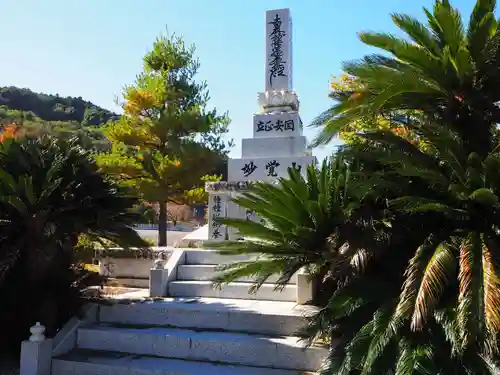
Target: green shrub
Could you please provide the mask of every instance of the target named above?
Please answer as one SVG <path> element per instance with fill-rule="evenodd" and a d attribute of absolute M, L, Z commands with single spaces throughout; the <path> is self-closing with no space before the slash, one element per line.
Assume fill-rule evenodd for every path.
<path fill-rule="evenodd" d="M 341 158 L 334 158 L 324 162 L 320 169 L 309 165 L 306 178 L 297 170 L 289 168 L 289 179 L 280 179 L 277 184 L 269 183 L 256 183 L 239 198 L 233 200 L 240 206 L 250 211 L 263 220 L 259 222 L 243 219 L 222 219 L 221 222 L 237 229 L 245 241 L 212 242 L 207 245 L 229 255 L 238 254 L 250 254 L 259 255 L 258 260 L 239 262 L 219 267 L 222 272 L 215 283 L 224 284 L 245 276 L 256 276 L 256 281 L 251 290 L 256 290 L 272 275 L 278 275 L 277 288 L 285 285 L 294 274 L 302 268 L 306 268 L 316 281 L 315 303 L 324 305 L 332 294 L 332 267 L 339 257 L 354 253 L 367 244 L 376 241 L 376 228 L 367 224 L 362 218 L 366 211 L 355 211 L 359 203 L 350 188 L 351 171 Z"/>
<path fill-rule="evenodd" d="M 53 335 L 67 320 L 77 312 L 82 303 L 80 291 L 87 286 L 101 283 L 99 276 L 76 265 L 75 249 L 82 234 L 106 239 L 122 247 L 144 247 L 148 244 L 140 238 L 133 226 L 138 220 L 137 215 L 129 211 L 138 201 L 134 198 L 125 196 L 120 187 L 100 174 L 97 167 L 87 152 L 80 147 L 75 140 L 65 141 L 45 137 L 40 139 L 26 138 L 17 140 L 9 139 L 0 144 L 0 324 L 4 330 L 0 338 L 0 353 L 19 353 L 19 342 L 29 335 L 29 327 L 37 321 L 42 322 L 47 328 L 49 335 Z M 84 257 L 78 253 L 80 262 Z"/>

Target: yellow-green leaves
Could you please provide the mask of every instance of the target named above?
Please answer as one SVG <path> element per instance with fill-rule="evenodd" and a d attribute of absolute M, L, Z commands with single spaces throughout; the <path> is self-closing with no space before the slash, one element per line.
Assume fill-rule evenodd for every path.
<path fill-rule="evenodd" d="M 475 189 L 470 195 L 469 198 L 485 206 L 493 206 L 498 205 L 499 200 L 498 196 L 494 194 L 494 193 L 491 189 L 485 188 Z"/>

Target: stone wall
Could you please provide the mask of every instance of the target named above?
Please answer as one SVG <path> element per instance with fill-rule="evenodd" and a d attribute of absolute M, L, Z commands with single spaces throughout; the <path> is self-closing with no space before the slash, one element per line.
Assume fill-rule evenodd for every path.
<path fill-rule="evenodd" d="M 154 266 L 154 261 L 160 257 L 165 260 L 168 260 L 174 248 L 162 248 L 158 247 L 144 250 L 125 250 L 115 249 L 98 251 L 96 258 L 98 261 L 100 274 L 113 279 L 122 280 L 122 284 L 126 286 L 139 287 L 147 287 L 149 281 L 151 268 Z"/>

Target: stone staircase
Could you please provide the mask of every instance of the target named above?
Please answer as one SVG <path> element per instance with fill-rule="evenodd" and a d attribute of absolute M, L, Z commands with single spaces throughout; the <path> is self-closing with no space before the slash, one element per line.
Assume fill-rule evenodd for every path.
<path fill-rule="evenodd" d="M 178 265 L 177 280 L 169 282 L 169 298 L 98 306 L 97 321 L 79 327 L 76 336 L 76 347 L 71 351 L 52 360 L 52 375 L 163 375 L 296 375 L 313 374 L 327 355 L 327 348 L 317 346 L 306 348 L 295 334 L 304 322 L 304 315 L 310 312 L 311 308 L 295 305 L 296 286 L 294 281 L 281 292 L 274 292 L 274 284 L 265 284 L 256 295 L 248 295 L 251 279 L 242 279 L 220 290 L 212 289 L 211 280 L 215 274 L 215 265 L 245 259 L 245 257 L 232 257 L 222 256 L 212 251 L 195 250 L 186 252 L 185 264 Z"/>
<path fill-rule="evenodd" d="M 230 257 L 222 255 L 214 251 L 206 250 L 195 250 L 186 252 L 186 261 L 184 265 L 179 265 L 177 272 L 177 280 L 169 283 L 169 292 L 170 296 L 179 297 L 205 297 L 218 298 L 268 300 L 292 302 L 296 300 L 297 287 L 296 284 L 296 276 L 291 280 L 289 285 L 286 285 L 282 292 L 274 292 L 276 277 L 272 278 L 259 289 L 256 294 L 249 294 L 248 291 L 253 282 L 251 278 L 241 279 L 228 285 L 221 289 L 214 289 L 212 285 L 212 280 L 216 273 L 215 269 L 217 265 L 226 264 L 249 259 L 248 256 L 234 256 Z"/>

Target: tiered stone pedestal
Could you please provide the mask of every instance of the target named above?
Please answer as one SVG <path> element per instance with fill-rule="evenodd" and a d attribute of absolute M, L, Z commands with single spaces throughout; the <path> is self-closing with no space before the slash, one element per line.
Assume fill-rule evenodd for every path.
<path fill-rule="evenodd" d="M 228 160 L 228 182 L 208 183 L 206 187 L 209 194 L 209 239 L 214 240 L 238 240 L 238 234 L 234 228 L 228 228 L 224 225 L 217 222 L 217 218 L 241 218 L 256 221 L 260 220 L 254 213 L 238 206 L 232 200 L 245 191 L 256 181 L 264 181 L 269 182 L 288 177 L 288 167 L 298 170 L 305 176 L 308 165 L 316 163 L 316 157 L 308 155 L 306 138 L 302 134 L 302 122 L 298 113 L 298 100 L 295 93 L 284 90 L 259 94 L 260 113 L 254 115 L 253 128 L 253 138 L 243 139 L 242 144 L 242 158 Z"/>

